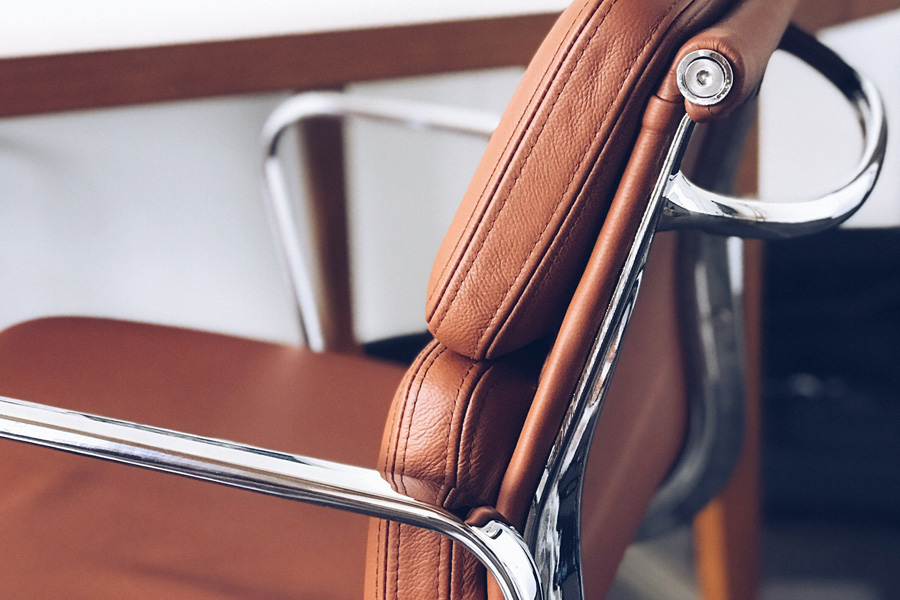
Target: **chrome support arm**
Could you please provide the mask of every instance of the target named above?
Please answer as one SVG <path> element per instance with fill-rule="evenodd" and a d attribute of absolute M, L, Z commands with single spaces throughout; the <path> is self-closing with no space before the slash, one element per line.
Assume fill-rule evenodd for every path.
<path fill-rule="evenodd" d="M 680 172 L 680 162 L 694 125 L 685 115 L 671 144 L 614 291 L 540 481 L 528 517 L 525 535 L 539 568 L 544 593 L 549 600 L 578 600 L 583 599 L 580 528 L 582 495 L 588 451 L 616 363 L 619 347 L 628 323 L 655 232 L 664 229 L 693 228 L 721 234 L 748 237 L 791 237 L 829 228 L 849 217 L 867 198 L 879 173 L 887 140 L 882 102 L 876 89 L 831 52 L 809 37 L 786 48 L 825 74 L 856 107 L 864 128 L 865 146 L 862 161 L 848 184 L 824 198 L 797 205 L 788 205 L 739 200 L 697 188 Z M 679 489 L 682 478 L 696 478 L 695 462 L 705 461 L 713 445 L 700 430 L 697 452 L 690 452 L 672 484 Z M 706 360 L 705 366 L 711 369 L 721 366 L 730 370 L 732 379 L 740 365 L 735 361 Z M 709 390 L 711 399 L 738 388 L 733 381 L 718 381 L 719 390 Z M 700 344 L 693 352 L 722 350 L 714 344 Z M 737 346 L 734 339 L 725 339 L 723 347 Z M 700 315 L 709 326 L 714 314 Z M 706 274 L 698 271 L 696 283 L 702 283 Z M 710 373 L 708 384 L 722 375 Z M 722 330 L 733 329 L 732 336 L 738 332 L 731 323 Z M 654 509 L 669 503 L 663 497 Z M 679 69 L 686 78 L 690 69 Z M 720 101 L 725 96 L 717 92 L 714 96 Z M 720 306 L 732 305 L 737 302 L 725 301 Z M 698 299 L 710 298 L 705 291 Z M 658 516 L 666 519 L 665 509 Z M 730 297 L 729 289 L 721 294 Z M 708 407 L 717 408 L 713 401 Z"/>
<path fill-rule="evenodd" d="M 692 228 L 718 234 L 752 238 L 779 239 L 819 232 L 838 225 L 854 214 L 867 198 L 875 184 L 883 163 L 887 140 L 887 129 L 884 106 L 880 95 L 873 83 L 856 72 L 831 51 L 806 34 L 791 28 L 782 47 L 817 70 L 839 90 L 855 109 L 862 129 L 864 149 L 860 160 L 848 181 L 836 190 L 817 199 L 795 202 L 775 202 L 741 199 L 704 190 L 691 183 L 683 173 L 678 173 L 666 195 L 666 204 L 660 223 L 660 230 Z"/>
<path fill-rule="evenodd" d="M 390 100 L 357 96 L 336 92 L 308 92 L 291 97 L 276 108 L 265 122 L 261 136 L 261 143 L 264 150 L 264 200 L 277 248 L 295 307 L 301 333 L 310 349 L 317 351 L 325 350 L 320 315 L 315 296 L 315 287 L 308 257 L 304 253 L 298 223 L 295 217 L 278 154 L 279 141 L 290 127 L 309 119 L 358 117 L 398 124 L 412 129 L 445 131 L 486 138 L 492 134 L 500 119 L 493 113 L 408 101 Z"/>
<path fill-rule="evenodd" d="M 507 600 L 541 600 L 541 592 L 533 560 L 521 537 L 513 528 L 498 519 L 489 519 L 483 524 L 467 523 L 445 510 L 398 493 L 376 471 L 152 427 L 0 397 L 0 437 L 226 485 L 280 497 L 392 520 L 438 532 L 459 543 L 475 555 L 497 580 Z"/>
<path fill-rule="evenodd" d="M 600 414 L 618 356 L 618 351 L 630 318 L 661 211 L 664 194 L 671 182 L 693 128 L 693 122 L 686 115 L 681 121 L 655 185 L 596 337 L 536 493 L 526 526 L 525 537 L 539 566 L 544 592 L 548 600 L 574 600 L 583 598 L 580 549 L 581 545 L 580 525 L 582 494 L 588 455 L 597 420 Z"/>

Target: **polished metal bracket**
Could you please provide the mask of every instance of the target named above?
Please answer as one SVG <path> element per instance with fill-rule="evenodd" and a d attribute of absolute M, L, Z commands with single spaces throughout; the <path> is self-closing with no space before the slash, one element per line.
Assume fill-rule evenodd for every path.
<path fill-rule="evenodd" d="M 685 115 L 673 139 L 603 319 L 541 479 L 528 515 L 525 538 L 539 567 L 544 594 L 548 600 L 583 600 L 580 532 L 582 495 L 591 441 L 639 288 L 643 271 L 655 231 L 668 229 L 691 228 L 719 234 L 744 237 L 783 238 L 811 233 L 835 226 L 853 214 L 870 194 L 879 173 L 886 144 L 886 127 L 882 101 L 874 85 L 851 69 L 838 56 L 808 36 L 797 41 L 794 33 L 785 49 L 813 66 L 840 89 L 857 111 L 862 124 L 865 147 L 862 158 L 850 181 L 838 190 L 819 199 L 789 205 L 737 199 L 703 190 L 690 183 L 679 168 L 694 123 Z M 700 443 L 680 466 L 688 477 L 698 461 L 710 460 L 711 444 Z"/>
<path fill-rule="evenodd" d="M 704 190 L 695 185 L 680 171 L 674 175 L 665 194 L 666 201 L 659 230 L 684 229 L 698 229 L 712 233 L 749 238 L 781 239 L 823 231 L 840 224 L 855 213 L 871 193 L 883 164 L 887 140 L 887 127 L 883 102 L 875 84 L 857 73 L 830 50 L 796 28 L 789 28 L 781 47 L 814 68 L 836 87 L 855 109 L 863 133 L 863 150 L 861 158 L 846 183 L 832 192 L 818 198 L 795 202 L 779 202 L 741 199 Z"/>

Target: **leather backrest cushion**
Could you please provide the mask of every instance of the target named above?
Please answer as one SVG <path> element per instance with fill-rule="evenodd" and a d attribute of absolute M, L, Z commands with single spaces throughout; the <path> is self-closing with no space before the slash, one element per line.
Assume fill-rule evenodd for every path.
<path fill-rule="evenodd" d="M 640 122 L 641 110 L 673 57 L 656 53 L 668 27 L 692 3 L 688 0 L 585 0 L 574 3 L 560 18 L 532 61 L 490 144 L 441 247 L 429 283 L 427 315 L 430 330 L 440 342 L 459 353 L 476 359 L 497 357 L 521 347 L 553 330 L 561 319 L 604 218 Z"/>

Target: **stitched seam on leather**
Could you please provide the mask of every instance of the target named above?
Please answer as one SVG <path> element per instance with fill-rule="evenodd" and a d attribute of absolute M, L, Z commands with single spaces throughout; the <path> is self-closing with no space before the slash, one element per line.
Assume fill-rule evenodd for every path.
<path fill-rule="evenodd" d="M 451 452 L 451 435 L 453 420 L 456 407 L 460 405 L 460 401 L 462 390 L 473 370 L 479 363 L 473 361 L 463 376 L 455 393 L 454 406 L 447 424 L 445 436 L 446 442 L 445 451 L 444 480 L 441 486 L 440 493 L 441 501 L 446 500 L 445 494 L 456 485 L 458 479 L 455 472 L 453 474 L 453 481 L 449 483 L 451 468 L 450 469 L 451 462 L 450 458 Z M 458 454 L 459 446 L 457 442 L 455 449 Z M 462 433 L 462 425 L 459 433 Z"/>
<path fill-rule="evenodd" d="M 509 138 L 500 155 L 501 159 L 497 161 L 478 196 L 479 200 L 483 199 L 495 175 L 501 167 L 506 168 L 515 157 L 511 156 L 506 160 L 501 160 L 515 141 L 517 145 L 527 134 L 527 129 L 537 116 L 537 109 L 529 114 L 523 113 L 519 118 L 513 130 L 518 131 L 527 115 L 528 124 L 520 135 Z M 577 23 L 581 20 L 584 10 L 573 21 L 554 52 L 554 58 L 559 55 L 565 41 L 569 40 L 569 47 L 573 46 L 580 36 L 581 30 L 574 38 L 571 34 Z M 534 90 L 525 107 L 531 105 L 540 93 L 541 98 L 538 104 L 538 109 L 552 86 L 553 80 L 552 78 L 543 88 L 539 87 Z M 465 239 L 467 245 L 477 233 L 477 224 L 469 236 L 463 235 L 459 237 L 450 254 L 451 259 Z M 552 59 L 539 80 L 543 83 L 551 70 L 559 71 L 563 65 L 564 60 L 555 65 Z M 442 268 L 438 281 L 442 281 L 452 261 L 448 259 Z M 474 211 L 469 217 L 462 231 L 467 231 L 475 218 Z M 439 295 L 443 295 L 450 284 L 451 277 L 446 280 L 441 290 L 435 292 Z M 484 210 L 478 216 L 477 220 L 479 224 L 483 219 L 491 202 L 488 201 Z M 491 195 L 496 194 L 496 189 L 500 184 L 499 178 L 492 187 Z M 587 21 L 581 28 L 582 32 L 587 25 Z M 595 13 L 600 7 L 602 3 L 595 7 Z M 459 263 L 454 263 L 455 270 Z"/>
<path fill-rule="evenodd" d="M 454 395 L 453 408 L 447 421 L 447 429 L 443 436 L 447 441 L 444 451 L 444 480 L 441 484 L 441 488 L 437 495 L 443 504 L 445 490 L 447 487 L 448 474 L 450 470 L 450 434 L 453 430 L 453 418 L 456 411 L 463 388 L 469 375 L 478 363 L 473 361 L 460 380 Z M 437 569 L 434 580 L 435 587 L 434 594 L 434 598 L 440 598 L 441 588 L 441 566 L 444 556 L 444 539 L 442 537 L 437 539 L 438 545 L 438 552 Z M 450 558 L 450 564 L 453 565 L 453 554 L 451 551 Z"/>
<path fill-rule="evenodd" d="M 559 256 L 563 254 L 575 236 L 569 235 L 565 237 L 562 245 L 556 253 L 546 273 L 545 273 L 533 295 L 538 296 L 550 279 L 554 268 L 560 263 Z M 582 202 L 572 209 L 577 210 L 575 218 L 571 225 L 571 230 L 576 229 L 580 220 L 586 211 L 587 202 Z M 495 336 L 487 350 L 489 353 L 494 345 L 511 321 L 507 320 Z M 527 292 L 527 286 L 521 295 L 524 296 Z M 514 306 L 510 313 L 514 312 Z M 539 264 L 536 272 L 540 268 Z M 490 323 L 493 324 L 494 318 Z M 547 259 L 545 257 L 542 262 Z"/>
<path fill-rule="evenodd" d="M 451 599 L 454 594 L 453 580 L 454 572 L 454 542 L 450 541 L 450 558 L 447 579 L 447 583 L 448 595 Z"/>
<path fill-rule="evenodd" d="M 396 472 L 396 463 L 403 420 L 402 417 L 405 413 L 411 390 L 418 377 L 418 372 L 431 357 L 440 344 L 434 339 L 419 356 L 409 370 L 410 374 L 403 393 L 403 407 L 393 411 L 391 423 L 392 440 L 389 444 L 384 458 L 383 471 L 385 476 L 389 477 Z M 399 419 L 400 428 L 397 424 Z"/>
<path fill-rule="evenodd" d="M 448 349 L 434 340 L 420 361 L 415 373 L 411 378 L 405 392 L 402 410 L 396 411 L 392 424 L 392 429 L 396 427 L 399 417 L 399 425 L 394 451 L 385 455 L 385 472 L 398 487 L 402 488 L 403 493 L 407 492 L 403 478 L 409 436 L 416 403 L 420 392 L 428 373 L 437 360 Z M 385 554 L 385 600 L 389 597 L 387 586 L 387 573 L 390 556 L 395 555 L 398 567 L 395 574 L 395 596 L 400 597 L 399 575 L 401 560 L 401 542 L 403 526 L 396 522 L 395 527 L 397 534 L 392 545 L 390 535 L 388 535 Z M 406 420 L 406 411 L 410 411 L 406 440 L 402 446 L 403 456 L 399 477 L 397 477 L 396 466 L 397 457 L 400 453 L 400 442 L 403 424 Z M 388 472 L 387 465 L 392 455 L 394 460 L 392 470 Z M 418 380 L 418 389 L 413 397 L 412 390 Z M 393 525 L 389 522 L 388 527 L 388 534 Z M 417 373 L 422 370 L 421 376 Z"/>
<path fill-rule="evenodd" d="M 438 548 L 438 554 L 437 567 L 435 575 L 435 589 L 434 598 L 439 600 L 440 596 L 440 570 L 441 572 L 440 566 L 442 562 L 443 558 L 443 536 L 437 538 Z M 452 563 L 452 556 L 451 561 Z"/>
<path fill-rule="evenodd" d="M 409 413 L 407 432 L 406 438 L 403 445 L 403 456 L 400 468 L 400 482 L 404 495 L 408 493 L 404 480 L 406 460 L 408 454 L 409 438 L 412 430 L 412 426 L 422 387 L 432 366 L 436 364 L 439 358 L 446 352 L 447 348 L 443 346 L 423 373 L 421 380 L 420 386 L 412 400 L 412 404 L 410 408 Z"/>
<path fill-rule="evenodd" d="M 519 281 L 526 269 L 535 249 L 547 235 L 549 225 L 562 207 L 561 203 L 550 217 L 541 234 L 529 252 L 518 273 L 509 286 L 488 324 L 484 329 L 476 345 L 480 348 L 490 333 L 510 293 Z M 584 152 L 581 160 L 577 163 L 569 176 L 570 182 L 563 193 L 563 197 L 568 195 L 576 183 L 574 176 L 584 165 L 591 148 L 608 122 L 610 109 L 622 95 L 621 93 L 613 97 L 603 111 L 605 114 Z M 642 43 L 642 47 L 630 62 L 631 66 L 625 71 L 620 81 L 625 82 L 634 71 L 636 60 L 645 53 L 650 42 L 659 28 L 680 0 L 673 0 L 666 11 L 656 23 Z M 536 270 L 543 261 L 551 248 L 547 247 L 540 261 L 535 266 Z M 573 68 L 573 73 L 584 56 L 583 52 Z M 606 147 L 605 142 L 596 155 L 601 156 Z M 566 218 L 554 234 L 558 232 L 564 226 Z M 597 27 L 592 35 L 602 26 L 602 21 Z M 491 344 L 497 339 L 497 332 L 494 332 L 494 339 Z M 583 210 L 579 215 L 583 214 Z"/>
<path fill-rule="evenodd" d="M 397 533 L 396 540 L 396 544 L 394 553 L 397 558 L 397 567 L 395 571 L 395 596 L 399 599 L 401 596 L 399 583 L 400 577 L 399 578 L 400 569 L 400 553 L 402 548 L 401 543 L 401 536 L 404 525 L 397 522 L 396 527 Z"/>
<path fill-rule="evenodd" d="M 490 386 L 481 396 L 485 401 L 475 403 L 474 411 L 471 417 L 468 413 L 468 409 L 473 407 L 471 402 L 467 408 L 467 413 L 463 421 L 459 443 L 462 444 L 466 423 L 473 423 L 473 427 L 477 430 L 477 424 L 487 400 L 499 386 L 502 381 L 502 377 L 498 377 Z M 473 434 L 466 446 L 464 455 L 460 449 L 457 455 L 469 457 L 473 455 L 473 450 L 476 436 Z M 457 461 L 457 469 L 456 480 L 459 481 L 459 473 L 471 471 L 469 466 L 471 463 L 468 459 L 464 466 L 461 461 Z M 492 365 L 481 377 L 482 382 L 486 380 L 491 372 L 495 369 L 496 365 Z M 458 485 L 455 490 L 451 490 L 447 499 L 449 504 L 450 497 L 453 496 L 453 491 L 459 491 Z M 476 397 L 477 386 L 473 393 L 473 398 Z"/>
<path fill-rule="evenodd" d="M 454 408 L 448 420 L 445 437 L 446 441 L 444 475 L 444 480 L 440 492 L 441 501 L 445 504 L 450 491 L 458 482 L 458 474 L 454 471 L 452 484 L 447 481 L 451 475 L 451 435 L 453 419 L 455 415 L 455 407 L 459 405 L 463 388 L 468 380 L 469 376 L 479 363 L 472 362 L 463 376 L 455 393 Z M 444 539 L 439 537 L 438 571 L 437 569 L 435 598 L 440 598 L 440 566 L 443 559 Z M 448 569 L 448 595 L 452 598 L 452 577 L 453 553 L 451 547 Z M 465 418 L 463 417 L 460 429 L 460 435 L 462 434 Z M 457 456 L 459 446 L 457 442 L 456 446 Z"/>
<path fill-rule="evenodd" d="M 375 600 L 384 600 L 387 594 L 386 587 L 386 582 L 387 564 L 388 553 L 381 550 L 385 543 L 383 536 L 383 530 L 386 522 L 382 519 L 377 519 L 377 525 L 376 548 L 380 555 L 382 560 L 377 560 L 375 566 L 375 580 L 373 588 L 375 596 Z M 379 575 L 379 569 L 382 569 L 381 573 Z M 379 595 L 379 590 L 382 593 Z"/>
<path fill-rule="evenodd" d="M 566 236 L 562 246 L 556 254 L 556 257 L 551 263 L 549 268 L 534 293 L 535 296 L 538 296 L 551 278 L 552 272 L 559 263 L 558 258 L 569 246 L 573 236 Z M 571 226 L 572 231 L 576 228 L 581 218 L 585 213 L 586 206 L 586 202 L 581 202 L 579 212 Z M 698 10 L 694 15 L 690 17 L 684 28 L 689 29 L 699 18 L 703 16 L 703 12 Z M 666 12 L 666 16 L 671 12 L 671 8 Z M 505 331 L 505 324 L 501 331 Z M 607 207 L 607 215 L 609 208 Z"/>
<path fill-rule="evenodd" d="M 455 300 L 485 245 L 490 234 L 497 220 L 507 206 L 507 202 L 515 188 L 521 174 L 533 154 L 533 150 L 540 139 L 559 98 L 562 94 L 569 80 L 577 67 L 587 48 L 591 44 L 587 43 L 579 58 L 566 75 L 555 98 L 551 102 L 542 122 L 517 170 L 513 181 L 509 189 L 500 201 L 500 207 L 493 216 L 477 249 L 473 251 L 473 255 L 466 270 L 446 304 L 445 308 L 434 327 L 436 333 L 440 329 L 452 304 Z M 607 11 L 589 36 L 593 37 L 602 25 L 618 0 L 613 0 L 607 3 L 601 3 L 593 13 L 598 13 L 601 7 L 608 7 Z M 572 41 L 571 48 L 584 33 L 584 27 Z M 552 82 L 547 88 L 548 93 L 552 87 Z"/>
<path fill-rule="evenodd" d="M 529 251 L 516 276 L 511 282 L 497 306 L 492 317 L 479 338 L 476 347 L 482 346 L 510 293 L 527 267 L 529 261 L 542 240 L 546 237 L 550 224 L 563 208 L 563 203 L 558 203 L 556 209 L 549 215 L 541 233 Z M 574 182 L 574 176 L 583 164 L 588 152 L 596 139 L 607 123 L 610 116 L 608 113 L 610 108 L 621 95 L 616 95 L 609 102 L 603 111 L 604 115 L 588 145 L 588 149 L 583 152 L 582 159 L 575 164 L 573 169 L 566 179 L 570 181 L 561 197 L 567 196 Z M 545 125 L 549 122 L 552 112 L 563 93 L 569 81 L 581 63 L 590 45 L 588 42 L 572 67 L 552 104 Z M 618 0 L 616 0 L 610 5 L 610 9 L 591 32 L 590 37 L 593 38 L 604 24 L 607 17 Z M 518 181 L 520 176 L 532 154 L 530 152 L 516 176 L 513 185 L 510 189 L 510 196 Z M 535 146 L 538 141 L 536 137 Z"/>
<path fill-rule="evenodd" d="M 394 463 L 396 463 L 396 446 L 399 441 L 399 431 L 396 430 L 398 416 L 403 410 L 392 408 L 390 426 L 391 438 L 384 453 L 384 459 L 382 465 L 383 474 L 387 477 L 394 468 L 395 464 L 389 468 L 389 463 L 394 456 Z M 410 390 L 416 377 L 416 373 L 432 351 L 433 342 L 422 351 L 416 358 L 404 377 L 402 384 L 403 388 L 403 400 L 404 406 Z"/>

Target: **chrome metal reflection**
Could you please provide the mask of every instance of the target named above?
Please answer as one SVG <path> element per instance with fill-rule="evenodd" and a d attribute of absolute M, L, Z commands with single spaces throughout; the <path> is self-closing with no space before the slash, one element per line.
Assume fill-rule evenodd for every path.
<path fill-rule="evenodd" d="M 654 496 L 637 535 L 637 539 L 648 539 L 689 523 L 699 511 L 720 492 L 729 479 L 740 454 L 744 431 L 743 306 L 739 272 L 733 273 L 735 264 L 741 265 L 741 256 L 734 257 L 733 252 L 740 252 L 742 240 L 711 235 L 700 232 L 687 232 L 679 239 L 679 287 L 682 294 L 679 310 L 689 395 L 688 425 L 682 450 L 676 462 Z"/>
<path fill-rule="evenodd" d="M 690 53 L 684 57 L 677 67 L 676 79 L 679 90 L 686 99 L 694 104 L 701 106 L 711 106 L 719 103 L 727 96 L 733 87 L 734 79 L 733 69 L 727 58 L 720 53 L 712 50 L 701 49 Z"/>
<path fill-rule="evenodd" d="M 619 346 L 629 320 L 662 206 L 663 195 L 676 170 L 693 126 L 689 118 L 684 116 L 678 128 L 628 254 L 610 303 L 594 342 L 571 404 L 558 435 L 539 485 L 527 522 L 525 536 L 538 566 L 545 595 L 548 600 L 573 600 L 583 598 L 581 567 L 581 538 L 580 529 L 582 493 L 589 448 L 617 358 Z"/>
<path fill-rule="evenodd" d="M 293 210 L 278 153 L 279 142 L 290 127 L 308 119 L 325 117 L 334 118 L 358 117 L 396 123 L 409 128 L 445 131 L 487 138 L 492 134 L 500 119 L 492 113 L 416 102 L 391 100 L 363 97 L 335 92 L 310 92 L 293 96 L 281 104 L 271 113 L 263 127 L 261 141 L 265 154 L 264 165 L 265 203 L 286 279 L 295 305 L 300 330 L 308 346 L 315 351 L 324 351 L 325 344 L 309 258 L 305 255 L 300 226 Z"/>
<path fill-rule="evenodd" d="M 815 42 L 799 48 L 790 48 L 791 53 L 812 66 L 836 86 L 855 108 L 862 128 L 864 147 L 861 159 L 847 183 L 830 193 L 816 199 L 798 202 L 774 202 L 740 199 L 708 191 L 695 186 L 681 172 L 677 175 L 666 195 L 666 204 L 660 224 L 662 230 L 692 228 L 719 234 L 753 238 L 778 239 L 813 233 L 836 226 L 852 216 L 868 197 L 875 184 L 883 163 L 887 139 L 887 129 L 883 100 L 874 84 L 854 71 L 835 55 Z M 814 53 L 829 53 L 829 60 L 821 60 Z"/>
<path fill-rule="evenodd" d="M 677 253 L 678 311 L 688 396 L 688 425 L 682 450 L 649 506 L 636 537 L 646 539 L 690 523 L 699 511 L 720 492 L 729 479 L 740 454 L 744 429 L 743 259 L 743 240 L 688 230 L 680 235 Z M 696 129 L 682 169 L 705 188 L 722 193 L 733 191 L 743 151 L 742 142 L 756 117 L 756 102 L 750 101 L 724 119 L 717 119 Z"/>
<path fill-rule="evenodd" d="M 541 592 L 534 563 L 521 537 L 507 524 L 493 519 L 481 526 L 469 525 L 444 509 L 424 503 L 396 492 L 376 471 L 157 428 L 0 397 L 0 437 L 226 485 L 289 499 L 311 503 L 405 523 L 441 533 L 468 549 L 485 565 L 498 582 L 507 600 L 541 600 Z"/>

